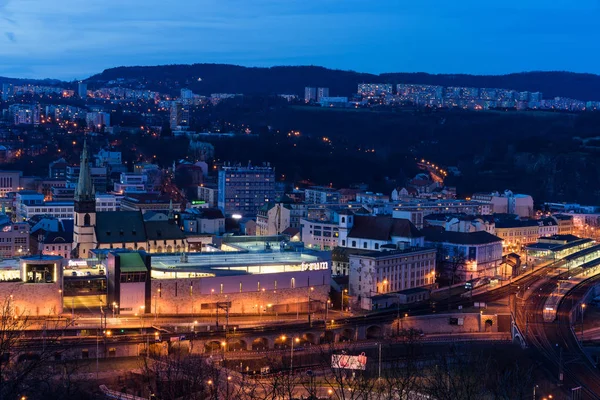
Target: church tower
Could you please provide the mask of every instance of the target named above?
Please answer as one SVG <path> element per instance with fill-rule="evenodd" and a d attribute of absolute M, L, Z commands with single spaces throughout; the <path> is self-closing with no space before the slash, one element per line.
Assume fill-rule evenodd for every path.
<path fill-rule="evenodd" d="M 89 164 L 89 159 L 86 142 L 84 140 L 84 144 L 80 162 L 80 170 L 78 182 L 75 192 L 74 207 L 74 214 L 73 255 L 77 258 L 90 258 L 89 251 L 95 248 L 94 241 L 96 218 L 96 207 L 95 190 L 93 186 Z"/>

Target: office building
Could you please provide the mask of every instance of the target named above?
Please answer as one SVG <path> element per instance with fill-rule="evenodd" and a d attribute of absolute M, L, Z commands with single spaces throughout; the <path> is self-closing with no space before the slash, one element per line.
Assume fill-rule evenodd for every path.
<path fill-rule="evenodd" d="M 19 190 L 21 177 L 22 177 L 22 171 L 0 171 L 0 197 L 5 197 L 7 193 L 11 192 L 15 192 Z"/>
<path fill-rule="evenodd" d="M 273 201 L 275 197 L 275 170 L 269 166 L 255 167 L 249 165 L 248 167 L 236 166 L 228 166 L 224 167 L 219 171 L 218 180 L 218 207 L 228 216 L 234 214 L 239 214 L 243 216 L 250 216 L 254 217 L 259 209 L 267 203 Z"/>

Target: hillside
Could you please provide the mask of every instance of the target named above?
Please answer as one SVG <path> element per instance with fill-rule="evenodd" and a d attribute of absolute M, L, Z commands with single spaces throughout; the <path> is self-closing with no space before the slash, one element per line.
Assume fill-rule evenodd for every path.
<path fill-rule="evenodd" d="M 268 68 L 246 67 L 223 64 L 192 64 L 184 65 L 144 66 L 111 68 L 89 78 L 88 83 L 100 85 L 119 78 L 144 82 L 149 89 L 175 93 L 182 87 L 187 87 L 197 93 L 206 95 L 219 92 L 253 94 L 295 94 L 302 95 L 305 86 L 329 86 L 331 95 L 341 95 L 346 96 L 356 92 L 357 84 L 365 82 L 382 83 L 418 83 L 448 86 L 462 86 L 506 88 L 522 91 L 542 91 L 545 98 L 552 98 L 557 96 L 568 97 L 584 100 L 600 100 L 600 75 L 565 72 L 526 72 L 503 75 L 465 75 L 414 73 L 388 73 L 376 75 L 351 71 L 333 70 L 321 67 L 311 66 L 273 67 Z"/>

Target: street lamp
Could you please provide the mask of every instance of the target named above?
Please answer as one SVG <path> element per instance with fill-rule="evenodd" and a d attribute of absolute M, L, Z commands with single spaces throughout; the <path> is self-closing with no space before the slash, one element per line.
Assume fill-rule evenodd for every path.
<path fill-rule="evenodd" d="M 341 314 L 343 317 L 344 313 L 344 294 L 347 293 L 348 293 L 348 289 L 344 289 L 342 292 L 341 305 Z"/>
<path fill-rule="evenodd" d="M 308 318 L 309 326 L 312 326 L 311 319 L 311 294 L 314 290 L 314 287 L 310 287 L 308 293 L 308 308 L 307 312 L 308 314 Z"/>
<path fill-rule="evenodd" d="M 223 361 L 225 361 L 225 355 L 227 344 L 227 342 L 223 341 L 222 340 L 221 345 L 223 353 Z"/>
<path fill-rule="evenodd" d="M 584 313 L 586 305 L 587 304 L 583 303 L 581 305 L 581 341 L 583 344 L 584 326 Z"/>
<path fill-rule="evenodd" d="M 326 321 L 328 318 L 328 311 L 330 307 L 331 301 L 332 300 L 328 299 L 326 305 Z"/>
<path fill-rule="evenodd" d="M 293 373 L 293 358 L 294 346 L 294 342 L 298 343 L 300 342 L 300 338 L 296 337 L 290 337 L 291 343 L 290 362 L 290 377 Z M 285 342 L 287 338 L 285 335 L 283 335 L 282 334 L 281 339 L 285 344 Z"/>
<path fill-rule="evenodd" d="M 117 306 L 119 305 L 115 302 L 112 303 L 112 307 L 113 319 L 115 318 L 116 309 L 117 310 L 119 306 Z"/>

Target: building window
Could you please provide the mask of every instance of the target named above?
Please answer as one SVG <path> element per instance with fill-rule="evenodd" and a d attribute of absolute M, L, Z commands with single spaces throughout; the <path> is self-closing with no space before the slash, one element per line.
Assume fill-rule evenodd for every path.
<path fill-rule="evenodd" d="M 366 242 L 363 243 L 363 248 L 367 249 L 368 243 Z"/>
<path fill-rule="evenodd" d="M 345 246 L 345 240 L 342 240 L 342 246 Z"/>
<path fill-rule="evenodd" d="M 84 226 L 89 226 L 90 224 L 90 215 L 86 213 L 84 217 Z"/>
<path fill-rule="evenodd" d="M 341 220 L 342 223 L 345 223 L 345 217 L 342 217 Z"/>
<path fill-rule="evenodd" d="M 376 244 L 374 245 L 376 250 L 379 249 L 379 244 L 378 243 L 374 243 Z"/>
<path fill-rule="evenodd" d="M 356 242 L 354 239 L 352 242 L 352 247 L 356 247 Z"/>

